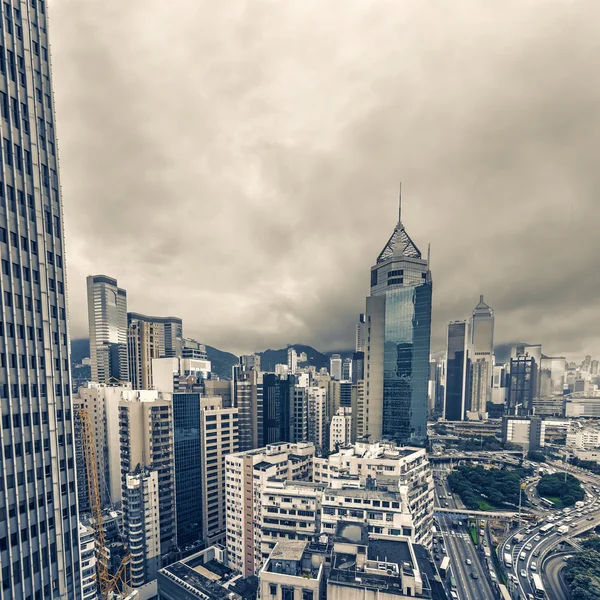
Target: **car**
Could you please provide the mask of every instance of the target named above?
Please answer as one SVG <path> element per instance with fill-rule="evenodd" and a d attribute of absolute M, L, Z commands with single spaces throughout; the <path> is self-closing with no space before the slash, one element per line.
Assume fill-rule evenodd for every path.
<path fill-rule="evenodd" d="M 440 555 L 437 553 L 434 554 L 434 559 L 435 561 L 439 561 L 440 559 Z"/>
<path fill-rule="evenodd" d="M 471 572 L 471 578 L 475 580 L 479 578 L 478 577 L 477 573 L 473 572 Z"/>
<path fill-rule="evenodd" d="M 540 551 L 538 550 L 537 550 L 533 552 L 533 557 L 538 557 L 540 555 Z"/>
<path fill-rule="evenodd" d="M 525 569 L 522 569 L 520 572 L 520 576 L 523 578 L 527 578 L 527 573 Z"/>
<path fill-rule="evenodd" d="M 534 596 L 530 593 L 528 593 L 527 596 L 527 600 L 535 600 Z"/>
<path fill-rule="evenodd" d="M 449 503 L 447 502 L 443 505 L 447 508 L 449 508 Z"/>
<path fill-rule="evenodd" d="M 574 522 L 569 525 L 573 528 L 578 526 L 579 524 L 578 522 Z"/>
<path fill-rule="evenodd" d="M 595 517 L 591 516 L 587 518 L 588 521 L 592 521 L 595 519 L 593 518 Z"/>
<path fill-rule="evenodd" d="M 519 560 L 523 560 L 523 562 L 526 558 L 526 554 L 525 552 L 521 552 L 519 556 Z"/>
<path fill-rule="evenodd" d="M 532 549 L 532 544 L 528 544 L 525 546 L 525 550 L 527 551 L 531 551 Z"/>
<path fill-rule="evenodd" d="M 455 590 L 451 590 L 450 594 L 452 599 L 454 600 L 458 600 L 458 595 Z"/>
<path fill-rule="evenodd" d="M 510 544 L 506 544 L 505 546 L 505 550 L 508 551 L 512 550 L 511 549 L 511 545 Z"/>
<path fill-rule="evenodd" d="M 538 542 L 539 541 L 541 540 L 541 536 L 540 535 L 536 535 L 538 536 L 535 536 L 534 541 Z"/>
<path fill-rule="evenodd" d="M 472 566 L 472 562 L 471 559 L 467 558 L 466 560 L 466 564 L 470 566 L 471 564 Z"/>
<path fill-rule="evenodd" d="M 441 549 L 442 554 L 446 555 L 447 553 L 447 552 L 444 546 L 442 546 Z"/>
<path fill-rule="evenodd" d="M 563 561 L 567 562 L 571 557 L 572 559 L 572 555 L 568 555 L 563 557 Z"/>
<path fill-rule="evenodd" d="M 537 570 L 537 566 L 536 562 L 532 562 L 530 566 L 531 571 L 535 572 Z"/>

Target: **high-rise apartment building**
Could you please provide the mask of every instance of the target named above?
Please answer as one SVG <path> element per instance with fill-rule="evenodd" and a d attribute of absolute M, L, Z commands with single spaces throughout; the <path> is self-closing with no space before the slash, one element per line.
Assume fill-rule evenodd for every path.
<path fill-rule="evenodd" d="M 0 488 L 0 587 L 3 597 L 18 600 L 29 598 L 46 600 L 80 598 L 82 594 L 79 551 L 79 530 L 73 436 L 74 421 L 72 412 L 64 239 L 46 2 L 35 3 L 7 0 L 1 5 L 3 28 L 0 55 L 0 101 L 3 138 L 1 158 L 0 209 L 1 298 L 0 335 L 2 339 L 2 359 L 0 370 L 2 481 Z"/>
<path fill-rule="evenodd" d="M 158 482 L 160 525 L 160 545 L 163 556 L 177 546 L 176 531 L 173 419 L 172 400 L 155 392 L 155 398 L 143 400 L 144 396 L 128 399 L 124 399 L 119 402 L 119 423 L 122 484 L 122 498 L 125 503 L 126 485 L 126 476 L 140 467 L 149 469 L 157 472 Z"/>
<path fill-rule="evenodd" d="M 308 440 L 308 388 L 298 385 L 294 385 L 290 390 L 290 394 L 293 401 L 292 411 L 291 412 L 289 437 L 285 440 L 293 443 L 300 442 L 304 442 Z"/>
<path fill-rule="evenodd" d="M 342 366 L 342 379 L 346 381 L 351 381 L 353 377 L 353 365 L 352 358 L 348 357 L 343 359 Z"/>
<path fill-rule="evenodd" d="M 129 381 L 128 345 L 127 332 L 127 295 L 125 290 L 118 287 L 116 279 L 103 275 L 87 276 L 87 288 L 91 373 L 92 380 L 99 383 L 117 383 Z"/>
<path fill-rule="evenodd" d="M 247 369 L 240 360 L 240 364 L 233 367 L 232 387 L 233 405 L 238 409 L 239 427 L 239 451 L 246 451 L 258 447 L 258 415 L 259 411 L 258 402 L 258 395 L 259 373 L 253 369 Z"/>
<path fill-rule="evenodd" d="M 329 447 L 330 451 L 337 451 L 338 448 L 348 446 L 352 441 L 352 408 L 340 407 L 331 420 L 330 426 L 329 443 Z"/>
<path fill-rule="evenodd" d="M 367 411 L 367 431 L 374 440 L 388 439 L 400 443 L 424 443 L 427 436 L 426 428 L 429 369 L 432 294 L 432 280 L 429 268 L 429 260 L 425 260 L 400 221 L 371 269 L 370 294 L 366 302 L 366 326 L 367 330 L 365 387 Z"/>
<path fill-rule="evenodd" d="M 469 350 L 469 326 L 466 321 L 455 321 L 448 325 L 445 393 L 444 406 L 444 419 L 450 421 L 460 421 L 465 419 L 470 403 L 470 395 L 471 389 L 470 382 L 471 364 Z"/>
<path fill-rule="evenodd" d="M 366 333 L 365 314 L 361 313 L 357 322 L 356 327 L 355 352 L 364 352 L 365 345 Z"/>
<path fill-rule="evenodd" d="M 226 543 L 230 567 L 239 571 L 245 576 L 255 575 L 261 565 L 261 550 L 260 546 L 261 536 L 262 488 L 270 479 L 285 480 L 310 480 L 312 473 L 312 463 L 314 455 L 314 445 L 310 443 L 293 444 L 279 443 L 258 449 L 229 455 L 226 459 Z"/>
<path fill-rule="evenodd" d="M 338 354 L 333 354 L 330 358 L 330 367 L 329 371 L 332 378 L 336 380 L 342 380 L 342 357 Z"/>
<path fill-rule="evenodd" d="M 328 446 L 327 389 L 313 386 L 308 388 L 308 441 L 313 443 L 318 451 L 326 450 Z"/>
<path fill-rule="evenodd" d="M 474 308 L 470 323 L 470 347 L 472 371 L 471 380 L 471 403 L 468 409 L 475 417 L 484 418 L 486 411 L 487 403 L 491 401 L 491 385 L 494 362 L 493 348 L 494 338 L 494 312 L 484 301 L 483 295 L 481 295 L 479 304 Z"/>
<path fill-rule="evenodd" d="M 131 583 L 134 588 L 139 588 L 156 579 L 158 570 L 161 566 L 160 514 L 159 501 L 159 480 L 157 471 L 148 469 L 138 466 L 133 473 L 125 475 L 123 502 L 124 518 L 124 531 L 131 556 Z"/>
<path fill-rule="evenodd" d="M 202 511 L 203 539 L 206 544 L 211 545 L 217 543 L 225 546 L 226 540 L 226 456 L 239 452 L 238 408 L 224 408 L 221 397 L 201 398 L 202 470 L 202 479 L 201 492 L 197 491 L 202 496 Z"/>
<path fill-rule="evenodd" d="M 288 348 L 288 372 L 293 375 L 296 373 L 298 366 L 298 354 L 294 348 Z"/>
<path fill-rule="evenodd" d="M 95 538 L 94 529 L 88 525 L 80 523 L 79 529 L 80 545 L 81 575 L 82 600 L 97 600 L 98 596 L 97 573 L 97 561 L 95 547 Z"/>
<path fill-rule="evenodd" d="M 207 353 L 206 346 L 190 338 L 183 338 L 182 347 L 182 352 L 181 356 L 184 358 L 192 358 L 204 360 L 207 360 Z"/>
<path fill-rule="evenodd" d="M 154 317 L 131 312 L 127 314 L 128 326 L 128 354 L 130 378 L 134 389 L 153 389 L 152 368 L 152 359 L 172 357 L 181 357 L 183 349 L 182 320 L 176 317 Z"/>
<path fill-rule="evenodd" d="M 152 370 L 153 388 L 161 392 L 170 394 L 186 391 L 191 380 L 196 384 L 201 382 L 207 378 L 211 370 L 211 364 L 209 360 L 204 359 L 171 357 L 165 358 L 152 359 Z"/>
<path fill-rule="evenodd" d="M 242 364 L 247 371 L 251 369 L 257 372 L 261 370 L 260 365 L 260 356 L 256 354 L 250 355 L 240 355 L 240 364 Z"/>

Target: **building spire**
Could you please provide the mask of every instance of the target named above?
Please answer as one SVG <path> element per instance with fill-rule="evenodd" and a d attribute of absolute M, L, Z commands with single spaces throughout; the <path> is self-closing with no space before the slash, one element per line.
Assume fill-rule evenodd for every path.
<path fill-rule="evenodd" d="M 398 213 L 399 217 L 398 222 L 400 223 L 402 222 L 401 218 L 402 204 L 402 182 L 400 182 L 399 191 L 399 198 Z"/>
<path fill-rule="evenodd" d="M 428 244 L 427 262 L 427 268 L 430 269 L 431 248 L 431 244 Z"/>

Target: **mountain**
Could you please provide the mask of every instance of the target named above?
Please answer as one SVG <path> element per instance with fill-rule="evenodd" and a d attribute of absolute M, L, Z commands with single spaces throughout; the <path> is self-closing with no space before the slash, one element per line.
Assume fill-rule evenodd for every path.
<path fill-rule="evenodd" d="M 81 364 L 82 358 L 90 358 L 90 350 L 89 339 L 71 339 L 71 361 L 72 365 Z"/>
<path fill-rule="evenodd" d="M 348 358 L 352 358 L 353 354 L 355 353 L 355 349 L 340 349 L 342 350 L 337 350 L 329 351 L 325 352 L 325 355 L 330 358 L 333 354 L 338 354 L 340 355 L 342 359 Z"/>
<path fill-rule="evenodd" d="M 238 357 L 231 353 L 217 349 L 211 346 L 205 345 L 207 354 L 207 358 L 211 361 L 211 368 L 213 372 L 223 379 L 231 379 L 232 375 L 232 366 L 238 363 L 239 361 Z"/>
<path fill-rule="evenodd" d="M 298 354 L 305 352 L 307 355 L 307 362 L 298 364 L 305 365 L 312 365 L 319 369 L 323 367 L 329 369 L 329 357 L 310 346 L 299 344 L 293 344 L 285 348 L 279 349 L 269 349 L 263 352 L 256 353 L 261 357 L 261 370 L 266 371 L 275 372 L 275 364 L 288 364 L 288 358 L 287 356 L 289 348 L 294 348 Z"/>

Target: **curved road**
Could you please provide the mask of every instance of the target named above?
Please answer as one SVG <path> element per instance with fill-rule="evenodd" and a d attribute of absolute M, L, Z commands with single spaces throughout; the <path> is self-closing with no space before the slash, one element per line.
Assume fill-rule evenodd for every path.
<path fill-rule="evenodd" d="M 544 571 L 548 586 L 547 592 L 550 599 L 559 600 L 570 600 L 567 591 L 560 575 L 560 571 L 564 568 L 565 564 L 563 557 L 565 555 L 561 555 L 547 559 L 544 564 Z"/>

